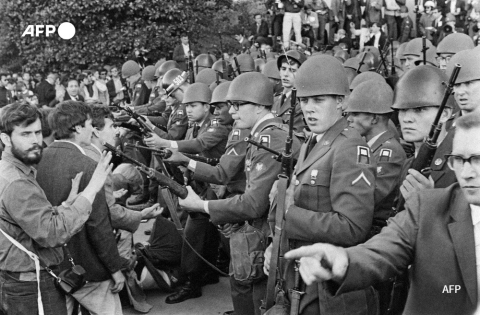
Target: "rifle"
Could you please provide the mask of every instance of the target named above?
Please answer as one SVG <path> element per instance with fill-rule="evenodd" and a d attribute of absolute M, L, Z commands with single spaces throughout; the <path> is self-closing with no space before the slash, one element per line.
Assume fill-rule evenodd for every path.
<path fill-rule="evenodd" d="M 364 61 L 366 57 L 366 52 L 364 52 L 361 60 L 356 70 L 357 74 L 360 74 L 361 72 L 360 70 L 362 65 L 365 64 Z"/>
<path fill-rule="evenodd" d="M 422 47 L 423 59 L 423 63 L 425 66 L 427 61 L 426 56 L 426 51 L 430 48 L 426 46 L 426 36 L 422 36 Z"/>
<path fill-rule="evenodd" d="M 183 199 L 187 197 L 188 193 L 187 189 L 183 186 L 161 173 L 152 168 L 148 167 L 134 159 L 126 155 L 120 150 L 107 143 L 103 143 L 107 150 L 108 150 L 120 157 L 121 157 L 135 165 L 138 170 L 147 175 L 147 177 L 151 178 L 157 181 L 162 187 L 166 187 L 173 193 L 177 196 Z"/>
<path fill-rule="evenodd" d="M 384 75 L 386 77 L 388 77 L 388 69 L 387 64 L 385 58 L 385 56 L 388 52 L 388 50 L 390 42 L 386 42 L 382 50 L 379 51 L 381 60 L 381 62 L 378 66 L 376 70 L 377 73 L 379 73 L 382 66 L 382 64 L 385 70 Z"/>
<path fill-rule="evenodd" d="M 417 155 L 412 163 L 411 168 L 420 172 L 425 176 L 428 177 L 431 171 L 430 166 L 437 149 L 437 141 L 443 124 L 439 122 L 443 111 L 450 96 L 461 68 L 461 64 L 456 64 L 450 77 L 443 96 L 442 102 L 438 110 L 435 118 L 433 122 L 428 136 L 426 140 L 420 148 Z M 401 193 L 396 208 L 396 212 L 402 211 L 405 201 Z"/>
<path fill-rule="evenodd" d="M 278 197 L 275 219 L 275 232 L 272 244 L 272 248 L 270 265 L 265 303 L 265 311 L 273 307 L 275 300 L 275 290 L 277 283 L 278 274 L 280 274 L 281 270 L 278 266 L 280 255 L 280 244 L 285 221 L 284 217 L 285 211 L 285 203 L 286 193 L 293 169 L 293 136 L 294 114 L 296 103 L 296 88 L 292 89 L 289 126 L 289 132 L 287 137 L 284 151 L 281 155 L 282 173 L 278 176 L 279 180 L 278 185 L 277 199 Z M 296 286 L 292 292 L 293 299 L 292 306 L 299 301 L 299 297 L 303 294 L 298 288 L 299 276 L 297 267 L 296 272 L 296 276 L 298 280 Z"/>
<path fill-rule="evenodd" d="M 236 68 L 237 69 L 233 71 L 235 77 L 235 71 L 239 72 L 238 73 L 239 76 L 241 73 L 240 67 L 236 56 L 234 57 L 234 61 Z"/>
<path fill-rule="evenodd" d="M 395 62 L 394 59 L 395 59 L 393 46 L 393 36 L 391 40 L 392 41 L 391 58 L 392 65 L 391 66 L 391 72 L 392 76 L 395 76 L 396 74 Z"/>
<path fill-rule="evenodd" d="M 138 149 L 143 149 L 148 150 L 154 152 L 152 153 L 159 156 L 163 159 L 167 159 L 171 157 L 172 156 L 172 152 L 170 150 L 166 149 L 157 149 L 143 146 L 136 144 L 129 143 L 125 143 L 125 147 L 130 147 Z M 182 154 L 191 159 L 197 161 L 205 163 L 210 165 L 215 166 L 219 163 L 219 159 L 217 158 L 211 158 L 200 156 L 194 154 L 182 153 Z"/>
<path fill-rule="evenodd" d="M 191 84 L 195 83 L 195 76 L 195 72 L 193 68 L 192 51 L 190 44 L 189 37 L 186 38 L 188 38 L 188 42 L 189 50 L 187 62 L 187 71 L 189 74 L 189 83 Z M 198 73 L 198 61 L 197 59 L 196 64 L 197 71 L 196 73 Z"/>
<path fill-rule="evenodd" d="M 228 80 L 228 71 L 227 66 L 224 55 L 223 50 L 223 42 L 221 32 L 219 32 L 220 44 L 221 53 L 222 61 L 222 75 L 223 79 Z"/>
<path fill-rule="evenodd" d="M 146 119 L 140 115 L 136 113 L 131 109 L 129 107 L 125 106 L 124 107 L 117 103 L 113 104 L 118 107 L 120 110 L 124 110 L 127 114 L 137 121 L 137 122 L 142 133 L 146 136 L 150 137 L 152 133 L 154 133 L 153 129 L 149 127 L 146 123 Z"/>

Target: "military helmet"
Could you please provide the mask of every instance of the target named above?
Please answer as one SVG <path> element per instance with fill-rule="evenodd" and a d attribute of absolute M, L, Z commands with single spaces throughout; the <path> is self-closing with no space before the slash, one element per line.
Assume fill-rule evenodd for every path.
<path fill-rule="evenodd" d="M 121 70 L 122 76 L 123 78 L 127 78 L 134 75 L 138 74 L 140 71 L 140 67 L 138 63 L 132 60 L 127 60 L 122 66 L 122 72 Z"/>
<path fill-rule="evenodd" d="M 231 82 L 224 79 L 220 79 L 218 82 L 218 85 L 216 81 L 215 81 L 209 85 L 210 90 L 213 92 L 216 88 L 219 85 L 224 82 Z"/>
<path fill-rule="evenodd" d="M 142 80 L 147 81 L 151 81 L 155 80 L 155 75 L 154 77 L 155 71 L 155 66 L 151 65 L 145 67 L 142 72 Z"/>
<path fill-rule="evenodd" d="M 211 101 L 212 96 L 212 92 L 209 87 L 205 83 L 197 82 L 192 84 L 185 90 L 185 92 L 182 103 L 184 104 L 196 102 L 207 103 L 208 105 Z"/>
<path fill-rule="evenodd" d="M 360 52 L 355 58 L 356 58 L 360 61 L 359 62 L 363 59 L 364 66 L 365 65 L 368 69 L 369 70 L 375 70 L 376 60 L 375 54 L 369 51 L 362 51 L 364 52 Z M 364 57 L 365 54 L 365 59 Z"/>
<path fill-rule="evenodd" d="M 228 102 L 227 101 L 227 95 L 231 82 L 232 81 L 227 81 L 220 83 L 213 91 L 213 92 L 211 100 L 211 104 L 224 103 Z"/>
<path fill-rule="evenodd" d="M 269 60 L 265 65 L 262 71 L 262 75 L 263 74 L 269 78 L 277 80 L 281 80 L 280 74 L 278 69 L 276 60 Z"/>
<path fill-rule="evenodd" d="M 431 46 L 426 52 L 426 62 L 431 65 L 436 67 L 438 66 L 437 59 L 436 61 L 437 53 L 436 48 L 435 46 Z M 414 61 L 415 65 L 423 65 L 423 54 L 421 55 L 422 59 Z"/>
<path fill-rule="evenodd" d="M 355 89 L 354 89 L 348 98 L 346 112 L 359 112 L 377 114 L 384 114 L 394 112 L 391 108 L 393 101 L 393 91 L 389 85 L 383 79 L 383 82 L 372 80 L 361 82 Z"/>
<path fill-rule="evenodd" d="M 155 75 L 157 78 L 165 75 L 166 72 L 172 69 L 176 69 L 175 68 L 179 69 L 180 67 L 176 61 L 172 60 L 168 60 L 159 66 L 156 70 Z"/>
<path fill-rule="evenodd" d="M 262 58 L 258 58 L 254 60 L 255 66 L 256 71 L 261 73 L 266 63 L 264 59 Z"/>
<path fill-rule="evenodd" d="M 306 57 L 302 52 L 295 50 L 290 50 L 285 53 L 279 56 L 277 60 L 277 66 L 279 70 L 282 65 L 282 63 L 286 60 L 293 60 L 297 62 L 301 65 L 304 63 L 307 58 Z"/>
<path fill-rule="evenodd" d="M 344 68 L 346 73 L 349 84 L 350 86 L 354 79 L 358 74 L 355 69 L 346 67 Z M 367 72 L 369 72 L 368 70 Z"/>
<path fill-rule="evenodd" d="M 342 64 L 334 57 L 326 55 L 320 55 L 318 56 L 313 56 L 306 60 L 296 73 L 294 86 L 297 88 L 297 97 L 307 97 L 319 95 L 342 95 L 344 96 L 349 94 L 349 85 L 347 76 Z"/>
<path fill-rule="evenodd" d="M 345 61 L 350 58 L 350 56 L 348 52 L 344 50 L 340 50 L 335 53 L 334 57 L 339 57 L 343 59 Z"/>
<path fill-rule="evenodd" d="M 354 78 L 350 84 L 350 90 L 354 90 L 357 86 L 364 82 L 372 80 L 375 82 L 385 83 L 385 80 L 383 76 L 375 72 L 370 71 L 366 71 L 368 72 L 361 73 Z"/>
<path fill-rule="evenodd" d="M 168 96 L 170 95 L 187 81 L 188 75 L 188 73 L 184 71 L 183 72 L 179 69 L 173 68 L 175 69 L 168 70 L 164 75 L 162 81 L 162 88 L 166 90 L 165 91 Z"/>
<path fill-rule="evenodd" d="M 400 60 L 405 59 L 406 59 L 403 54 L 408 43 L 409 42 L 405 42 L 405 43 L 400 44 L 396 52 L 396 53 L 395 57 Z"/>
<path fill-rule="evenodd" d="M 415 67 L 404 74 L 398 81 L 394 91 L 393 109 L 407 109 L 434 106 L 438 108 L 441 104 L 445 90 L 444 82 L 448 81 L 446 74 L 438 68 L 430 65 L 420 65 L 422 66 Z M 454 104 L 453 97 L 450 97 L 447 103 L 447 107 L 453 108 Z"/>
<path fill-rule="evenodd" d="M 211 55 L 209 54 L 199 54 L 195 59 L 194 63 L 195 69 L 198 69 L 198 72 L 202 70 L 204 68 L 211 68 L 214 63 L 214 61 Z"/>
<path fill-rule="evenodd" d="M 423 55 L 422 49 L 423 51 L 423 39 L 421 38 L 415 38 L 408 42 L 403 52 L 403 56 L 412 55 L 420 57 Z M 426 45 L 429 49 L 428 48 L 427 52 L 433 48 L 434 47 L 430 40 L 426 39 Z"/>
<path fill-rule="evenodd" d="M 373 46 L 365 46 L 361 52 L 368 52 L 372 54 L 373 58 L 373 68 L 375 68 L 375 70 L 381 61 L 380 53 L 379 49 Z M 359 58 L 361 58 L 362 57 L 360 53 L 358 57 Z M 369 56 L 368 58 L 367 58 L 366 56 L 365 60 L 369 59 L 370 62 Z"/>
<path fill-rule="evenodd" d="M 438 44 L 436 54 L 454 54 L 460 52 L 458 51 L 466 50 L 474 48 L 474 43 L 471 37 L 466 34 L 462 33 L 453 33 L 448 35 Z"/>
<path fill-rule="evenodd" d="M 461 51 L 455 54 L 450 60 L 447 66 L 446 73 L 447 77 L 450 77 L 456 64 L 461 65 L 461 69 L 456 80 L 457 84 L 463 83 L 475 80 L 480 80 L 480 49 L 476 48 L 474 49 Z"/>
<path fill-rule="evenodd" d="M 260 105 L 269 106 L 273 106 L 273 85 L 266 76 L 257 72 L 250 72 L 246 73 L 243 73 L 234 79 L 229 87 L 226 99 L 229 101 L 242 101 L 249 102 Z"/>
<path fill-rule="evenodd" d="M 210 68 L 204 68 L 199 72 L 195 78 L 195 82 L 199 82 L 204 83 L 208 85 L 216 81 L 217 74 L 216 71 Z"/>
<path fill-rule="evenodd" d="M 252 72 L 256 71 L 255 68 L 255 63 L 253 58 L 248 54 L 241 54 L 235 57 L 234 56 L 234 61 L 232 63 L 232 67 L 234 71 L 238 73 L 239 69 L 240 73 L 243 73 L 248 72 Z M 237 70 L 237 67 L 240 68 Z"/>
<path fill-rule="evenodd" d="M 347 59 L 343 64 L 343 66 L 346 68 L 350 68 L 356 71 L 357 70 L 361 60 L 356 57 L 354 57 Z M 370 65 L 364 62 L 360 68 L 360 73 L 365 72 L 370 70 Z"/>
<path fill-rule="evenodd" d="M 159 68 L 157 67 L 161 67 L 159 66 L 161 65 L 165 62 L 167 61 L 164 60 L 159 60 L 155 63 L 154 68 L 155 66 L 155 70 Z"/>

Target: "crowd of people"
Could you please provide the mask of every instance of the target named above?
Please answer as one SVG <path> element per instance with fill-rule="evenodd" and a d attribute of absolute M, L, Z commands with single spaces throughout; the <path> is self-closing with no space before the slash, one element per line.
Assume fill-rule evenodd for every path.
<path fill-rule="evenodd" d="M 400 32 L 388 29 L 386 38 L 381 30 L 384 17 L 388 26 L 402 24 L 398 16 L 408 17 L 404 4 L 368 1 L 362 16 L 351 10 L 356 1 L 311 3 L 305 9 L 302 0 L 287 0 L 269 4 L 284 12 L 282 34 L 304 32 L 297 24 L 315 19 L 319 25 L 308 30 L 315 46 L 322 32 L 325 43 L 319 49 L 291 43 L 289 35 L 279 43 L 270 43 L 269 26 L 257 14 L 251 35 L 238 32 L 240 54 L 224 53 L 217 55 L 199 52 L 183 33 L 171 57 L 150 61 L 140 47 L 123 65 L 108 65 L 70 72 L 39 74 L 0 72 L 0 314 L 122 314 L 122 306 L 132 303 L 136 310 L 147 313 L 151 308 L 143 293 L 151 277 L 157 288 L 171 293 L 165 303 L 174 304 L 202 296 L 202 286 L 218 283 L 220 275 L 229 276 L 233 309 L 224 314 L 251 315 L 284 313 L 303 314 L 474 314 L 480 301 L 479 218 L 480 196 L 480 50 L 470 35 L 455 31 L 439 36 L 399 40 Z M 357 47 L 338 40 L 364 36 L 339 26 L 361 23 L 362 17 L 371 25 L 371 37 Z M 143 219 L 155 219 L 148 243 L 137 243 L 133 236 Z M 456 5 L 424 3 L 425 11 L 447 12 L 452 7 L 469 10 L 457 0 Z M 324 33 L 328 21 L 339 36 Z M 464 13 L 462 28 L 467 29 L 469 21 Z"/>

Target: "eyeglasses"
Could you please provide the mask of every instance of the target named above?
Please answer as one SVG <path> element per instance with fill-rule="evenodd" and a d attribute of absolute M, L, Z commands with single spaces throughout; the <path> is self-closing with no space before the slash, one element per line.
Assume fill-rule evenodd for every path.
<path fill-rule="evenodd" d="M 238 111 L 240 106 L 251 104 L 250 102 L 240 102 L 232 101 L 228 101 L 227 104 L 233 107 L 235 111 Z"/>
<path fill-rule="evenodd" d="M 448 63 L 449 63 L 451 58 L 451 56 L 446 57 L 438 56 L 436 58 L 437 63 L 438 62 L 442 61 Z"/>
<path fill-rule="evenodd" d="M 473 155 L 467 158 L 461 157 L 463 156 L 448 154 L 450 155 L 445 155 L 449 168 L 455 171 L 459 171 L 463 169 L 465 162 L 469 162 L 472 167 L 480 171 L 480 155 Z"/>

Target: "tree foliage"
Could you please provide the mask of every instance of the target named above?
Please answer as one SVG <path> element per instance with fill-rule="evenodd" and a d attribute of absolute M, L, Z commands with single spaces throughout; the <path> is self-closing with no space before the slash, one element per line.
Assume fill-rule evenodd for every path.
<path fill-rule="evenodd" d="M 238 10 L 243 4 L 235 4 L 230 0 L 212 0 L 206 1 L 184 0 L 38 0 L 0 0 L 1 21 L 0 42 L 0 63 L 7 58 L 20 60 L 29 68 L 42 71 L 53 69 L 70 69 L 74 66 L 85 67 L 93 64 L 122 63 L 133 53 L 134 40 L 139 40 L 142 45 L 150 50 L 155 60 L 161 52 L 168 56 L 179 41 L 178 36 L 184 32 L 188 33 L 193 44 L 202 51 L 219 52 L 221 32 L 224 50 L 233 50 L 236 43 L 229 35 L 238 22 Z M 71 40 L 63 40 L 58 35 L 33 37 L 28 36 L 20 37 L 28 25 L 53 25 L 57 27 L 63 22 L 70 22 L 76 27 L 76 34 Z"/>

